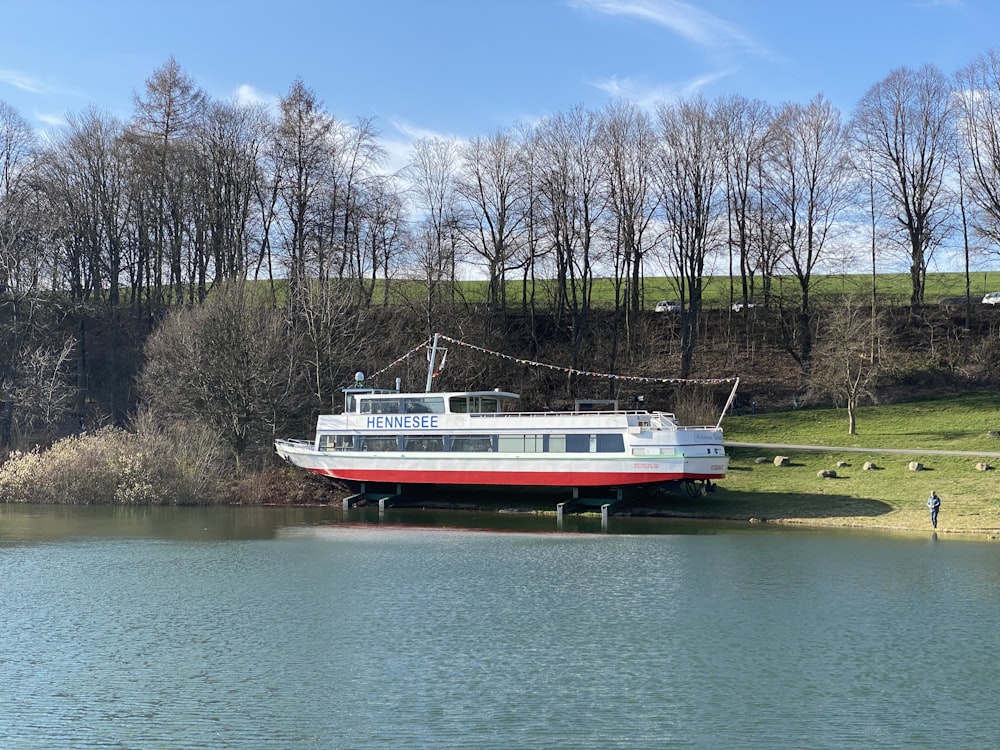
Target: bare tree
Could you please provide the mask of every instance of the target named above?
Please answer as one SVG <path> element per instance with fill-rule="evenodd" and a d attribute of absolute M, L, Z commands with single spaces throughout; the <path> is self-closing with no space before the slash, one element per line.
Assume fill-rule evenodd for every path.
<path fill-rule="evenodd" d="M 67 128 L 55 137 L 39 163 L 36 178 L 47 199 L 46 206 L 53 221 L 51 236 L 52 247 L 60 248 L 59 271 L 74 301 L 105 300 L 113 307 L 119 304 L 122 284 L 135 277 L 139 270 L 128 265 L 134 257 L 130 250 L 134 245 L 130 181 L 132 174 L 123 144 L 123 127 L 119 120 L 92 108 L 78 114 L 69 114 Z"/>
<path fill-rule="evenodd" d="M 0 322 L 0 448 L 9 448 L 17 414 L 17 391 L 26 356 L 35 341 L 34 333 L 38 293 L 43 282 L 45 257 L 40 227 L 43 223 L 36 188 L 29 179 L 37 159 L 36 140 L 28 124 L 13 107 L 0 101 Z"/>
<path fill-rule="evenodd" d="M 238 281 L 219 288 L 201 306 L 173 311 L 145 344 L 146 363 L 138 382 L 143 401 L 160 419 L 203 424 L 229 445 L 237 462 L 256 451 L 259 458 L 270 454 L 275 433 L 302 419 L 301 410 L 311 411 L 301 389 L 304 372 L 294 331 L 283 313 L 275 309 L 262 295 L 255 295 Z"/>
<path fill-rule="evenodd" d="M 27 122 L 15 108 L 5 102 L 0 101 L 0 196 L 6 197 L 14 193 L 25 174 L 25 169 L 32 159 L 36 144 L 34 133 Z"/>
<path fill-rule="evenodd" d="M 54 336 L 23 352 L 17 379 L 12 385 L 11 398 L 17 405 L 13 423 L 17 439 L 28 437 L 36 441 L 49 441 L 64 433 L 66 427 L 63 423 L 74 409 L 77 394 L 74 369 L 74 351 L 77 341 L 71 336 L 60 341 Z"/>
<path fill-rule="evenodd" d="M 368 218 L 366 213 L 370 191 L 383 191 L 387 182 L 375 172 L 385 161 L 385 150 L 379 145 L 378 132 L 370 119 L 360 119 L 353 126 L 339 125 L 335 131 L 335 152 L 334 167 L 328 199 L 330 245 L 333 253 L 337 256 L 337 279 L 352 277 L 358 282 L 357 289 L 360 295 L 365 296 L 365 286 L 360 283 L 365 274 L 367 251 L 363 243 L 363 227 Z"/>
<path fill-rule="evenodd" d="M 956 75 L 957 125 L 968 166 L 964 175 L 965 195 L 977 210 L 973 228 L 992 245 L 994 253 L 1000 254 L 1000 55 L 994 50 L 978 57 Z"/>
<path fill-rule="evenodd" d="M 441 139 L 420 139 L 413 144 L 412 160 L 404 171 L 412 186 L 412 196 L 416 209 L 422 216 L 415 238 L 414 259 L 426 283 L 425 314 L 428 334 L 433 333 L 435 307 L 442 297 L 442 291 L 448 291 L 453 300 L 458 260 L 457 248 L 459 216 L 457 207 L 456 176 L 458 164 L 458 145 L 454 142 Z"/>
<path fill-rule="evenodd" d="M 601 260 L 595 241 L 597 228 L 607 208 L 607 195 L 601 190 L 605 175 L 600 117 L 579 107 L 544 120 L 535 128 L 532 182 L 537 188 L 537 203 L 532 206 L 538 212 L 531 224 L 537 242 L 550 259 L 549 273 L 556 279 L 552 303 L 558 324 L 568 313 L 572 339 L 570 366 L 577 367 L 590 319 L 595 268 Z"/>
<path fill-rule="evenodd" d="M 725 176 L 721 135 L 716 117 L 708 101 L 702 97 L 691 101 L 661 106 L 657 110 L 661 148 L 659 152 L 659 172 L 661 200 L 675 263 L 680 272 L 682 297 L 686 302 L 682 314 L 680 377 L 685 378 L 690 374 L 697 342 L 698 320 L 701 313 L 706 261 L 712 252 L 720 250 L 724 244 L 723 223 Z"/>
<path fill-rule="evenodd" d="M 847 133 L 838 111 L 823 96 L 817 96 L 806 106 L 786 104 L 777 117 L 769 162 L 770 190 L 780 223 L 781 239 L 787 251 L 783 259 L 799 284 L 800 300 L 795 329 L 796 344 L 789 347 L 789 351 L 799 364 L 804 374 L 808 373 L 812 350 L 813 335 L 810 296 L 814 273 L 824 255 L 841 213 L 851 200 L 852 174 L 850 167 Z"/>
<path fill-rule="evenodd" d="M 200 249 L 193 257 L 197 264 L 190 271 L 195 283 L 188 297 L 203 301 L 210 283 L 247 278 L 252 264 L 252 248 L 259 247 L 263 228 L 256 212 L 256 197 L 262 192 L 264 180 L 263 158 L 272 134 L 272 127 L 264 109 L 260 106 L 213 102 L 209 106 L 203 122 L 197 133 L 196 145 L 199 156 L 195 169 L 196 212 L 193 225 L 195 242 Z"/>
<path fill-rule="evenodd" d="M 764 232 L 769 225 L 762 214 L 761 175 L 774 115 L 771 107 L 764 102 L 735 95 L 720 101 L 717 117 L 725 163 L 727 209 L 729 241 L 730 303 L 736 295 L 745 301 L 754 296 L 756 275 L 761 272 L 765 286 L 769 282 L 767 256 L 762 250 L 771 244 L 763 240 Z M 733 294 L 732 285 L 738 278 L 740 286 L 738 294 Z M 733 263 L 733 250 L 737 259 L 738 275 Z"/>
<path fill-rule="evenodd" d="M 935 66 L 925 65 L 919 69 L 898 68 L 868 90 L 856 108 L 853 123 L 857 138 L 868 152 L 874 178 L 892 207 L 897 228 L 908 250 L 911 282 L 910 306 L 915 307 L 923 303 L 927 267 L 934 250 L 941 240 L 950 216 L 950 207 L 946 181 L 949 158 L 953 154 L 952 87 L 946 76 Z"/>
<path fill-rule="evenodd" d="M 0 292 L 24 287 L 24 283 L 38 274 L 30 272 L 31 258 L 31 228 L 35 218 L 30 211 L 30 191 L 27 180 L 37 152 L 36 136 L 25 119 L 11 106 L 0 100 Z"/>
<path fill-rule="evenodd" d="M 325 279 L 328 275 L 324 254 L 320 246 L 322 239 L 321 218 L 326 209 L 320 198 L 329 189 L 333 167 L 332 134 L 336 124 L 333 118 L 325 111 L 313 92 L 299 79 L 294 82 L 289 92 L 280 102 L 280 122 L 275 132 L 272 155 L 277 176 L 276 189 L 281 217 L 278 226 L 283 238 L 283 246 L 290 293 L 293 297 L 308 275 L 310 265 L 315 276 Z"/>
<path fill-rule="evenodd" d="M 379 301 L 383 307 L 388 305 L 391 280 L 397 272 L 401 257 L 410 240 L 406 219 L 403 197 L 393 178 L 383 177 L 369 179 L 364 194 L 364 209 L 361 213 L 362 221 L 360 228 L 359 247 L 357 261 L 357 278 L 359 302 L 363 307 L 373 303 L 377 283 L 381 272 L 381 297 Z"/>
<path fill-rule="evenodd" d="M 528 200 L 525 187 L 523 163 L 519 156 L 521 146 L 510 131 L 498 131 L 488 137 L 473 139 L 461 149 L 461 167 L 455 188 L 468 207 L 468 226 L 464 228 L 463 236 L 474 254 L 479 256 L 485 263 L 488 281 L 487 302 L 502 307 L 506 305 L 506 274 L 523 263 L 523 228 Z"/>
<path fill-rule="evenodd" d="M 857 409 L 866 400 L 876 399 L 876 386 L 879 376 L 886 370 L 890 359 L 886 345 L 888 335 L 881 318 L 871 316 L 867 304 L 846 296 L 824 318 L 820 328 L 811 373 L 809 393 L 816 398 L 831 397 L 836 405 L 846 407 L 848 418 L 848 434 L 856 435 Z"/>
<path fill-rule="evenodd" d="M 658 205 L 653 157 L 656 135 L 649 117 L 636 106 L 621 101 L 608 106 L 602 116 L 602 136 L 600 142 L 604 157 L 604 185 L 607 192 L 609 245 L 615 258 L 615 285 L 621 289 L 620 304 L 631 314 L 642 309 L 643 257 L 654 245 L 652 228 Z"/>
<path fill-rule="evenodd" d="M 152 300 L 155 306 L 165 302 L 162 271 L 168 272 L 167 283 L 174 305 L 184 301 L 185 267 L 185 252 L 190 251 L 191 202 L 190 189 L 195 158 L 192 137 L 204 118 L 206 95 L 171 57 L 147 79 L 143 97 L 135 95 L 136 116 L 128 127 L 128 137 L 135 144 L 138 172 L 146 181 L 140 198 L 133 203 L 139 210 L 139 220 L 143 225 L 141 245 L 149 250 L 143 254 L 147 289 L 152 285 Z"/>
<path fill-rule="evenodd" d="M 538 273 L 544 273 L 542 265 L 547 254 L 542 241 L 544 226 L 544 204 L 540 189 L 542 174 L 540 167 L 540 150 L 535 125 L 520 124 L 518 128 L 522 151 L 521 157 L 525 196 L 524 214 L 522 235 L 523 241 L 523 260 L 520 277 L 520 304 L 522 311 L 528 313 L 534 322 L 537 309 L 537 293 L 540 287 Z"/>

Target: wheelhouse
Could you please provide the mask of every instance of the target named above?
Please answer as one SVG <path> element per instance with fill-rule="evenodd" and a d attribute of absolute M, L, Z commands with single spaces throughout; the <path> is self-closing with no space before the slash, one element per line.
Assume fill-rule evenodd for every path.
<path fill-rule="evenodd" d="M 487 391 L 432 394 L 401 394 L 395 391 L 386 390 L 351 388 L 344 389 L 345 399 L 344 412 L 348 414 L 496 414 L 504 412 L 506 407 L 520 399 L 518 394 L 500 391 Z"/>

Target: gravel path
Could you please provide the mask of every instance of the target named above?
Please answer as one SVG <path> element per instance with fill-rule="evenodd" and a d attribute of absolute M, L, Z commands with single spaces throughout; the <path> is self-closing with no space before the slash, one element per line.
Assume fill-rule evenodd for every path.
<path fill-rule="evenodd" d="M 876 454 L 940 455 L 1000 458 L 1000 452 L 920 449 L 905 449 L 857 447 L 804 445 L 734 442 L 724 441 L 726 447 L 757 448 L 790 451 L 835 452 L 850 452 Z"/>

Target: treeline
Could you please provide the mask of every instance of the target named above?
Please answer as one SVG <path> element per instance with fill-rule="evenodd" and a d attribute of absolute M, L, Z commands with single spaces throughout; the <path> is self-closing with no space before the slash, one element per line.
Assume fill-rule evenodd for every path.
<path fill-rule="evenodd" d="M 125 421 L 141 395 L 169 404 L 150 371 L 174 355 L 193 378 L 224 349 L 227 325 L 258 325 L 267 335 L 248 339 L 242 357 L 289 355 L 259 388 L 288 392 L 263 416 L 264 401 L 250 392 L 225 415 L 205 412 L 238 456 L 259 436 L 240 422 L 276 425 L 282 415 L 315 410 L 343 385 L 354 360 L 399 353 L 379 344 L 402 344 L 466 319 L 461 278 L 473 266 L 487 279 L 485 300 L 470 318 L 515 314 L 527 321 L 527 351 L 538 351 L 539 331 L 552 330 L 561 364 L 618 373 L 663 343 L 649 340 L 644 284 L 647 274 L 674 279 L 683 311 L 677 319 L 668 375 L 689 378 L 712 360 L 701 296 L 709 277 L 727 276 L 732 300 L 755 298 L 778 309 L 775 341 L 758 343 L 740 326 L 744 350 L 775 347 L 793 360 L 803 394 L 814 379 L 815 349 L 830 318 L 818 315 L 810 293 L 823 264 L 870 262 L 874 287 L 866 312 L 848 304 L 844 320 L 856 322 L 869 364 L 881 362 L 883 323 L 873 280 L 878 268 L 904 260 L 910 271 L 912 311 L 923 303 L 927 270 L 936 250 L 957 240 L 969 268 L 975 253 L 995 251 L 1000 235 L 1000 59 L 990 51 L 950 77 L 933 66 L 897 69 L 873 86 L 847 116 L 823 98 L 777 106 L 739 96 L 662 102 L 649 111 L 620 100 L 597 112 L 579 108 L 462 142 L 430 138 L 413 143 L 406 167 L 390 175 L 385 151 L 371 119 L 348 122 L 327 111 L 302 80 L 295 81 L 273 111 L 260 105 L 211 100 L 172 58 L 150 75 L 127 122 L 93 107 L 67 116 L 67 125 L 41 140 L 15 110 L 0 102 L 0 444 L 9 445 L 75 420 Z M 611 279 L 615 298 L 610 314 L 598 316 L 591 296 L 598 277 Z M 779 273 L 795 279 L 794 310 L 771 286 Z M 198 326 L 221 314 L 214 340 Z M 253 308 L 226 311 L 236 298 Z M 164 367 L 161 377 L 178 379 L 178 370 Z M 214 295 L 220 299 L 216 313 L 204 305 Z"/>

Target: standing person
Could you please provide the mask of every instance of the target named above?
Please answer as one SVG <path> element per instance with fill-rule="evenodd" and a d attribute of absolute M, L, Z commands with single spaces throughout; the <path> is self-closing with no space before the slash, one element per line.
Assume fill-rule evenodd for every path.
<path fill-rule="evenodd" d="M 941 504 L 941 500 L 934 490 L 932 491 L 927 501 L 927 505 L 930 510 L 930 516 L 932 527 L 936 529 L 939 510 Z"/>

